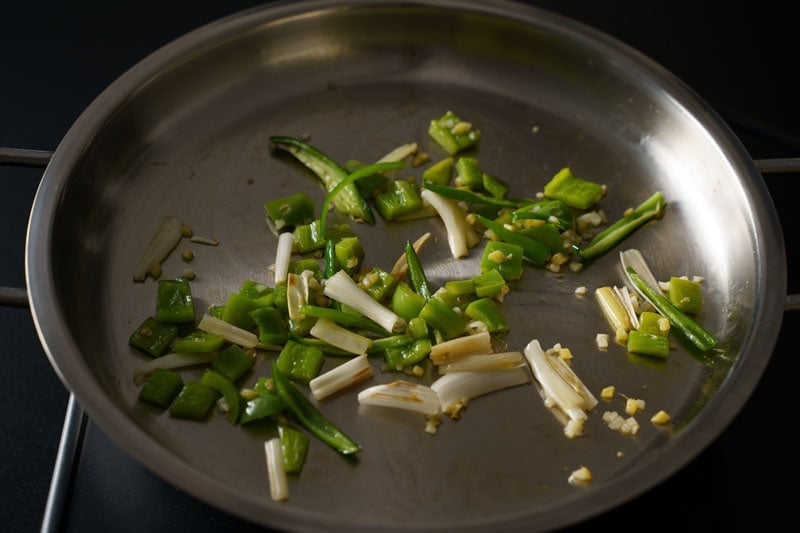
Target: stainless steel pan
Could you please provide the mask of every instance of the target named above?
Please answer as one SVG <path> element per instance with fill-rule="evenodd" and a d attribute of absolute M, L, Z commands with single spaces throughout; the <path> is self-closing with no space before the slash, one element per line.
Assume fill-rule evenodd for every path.
<path fill-rule="evenodd" d="M 266 526 L 290 530 L 545 530 L 572 524 L 616 506 L 658 484 L 697 455 L 733 420 L 757 383 L 775 343 L 787 303 L 786 262 L 780 225 L 757 167 L 718 115 L 683 83 L 644 56 L 608 36 L 562 17 L 514 3 L 446 1 L 420 2 L 314 1 L 255 9 L 200 28 L 153 53 L 109 86 L 76 121 L 50 160 L 32 208 L 26 256 L 28 295 L 39 337 L 56 371 L 94 420 L 129 453 L 166 480 L 214 506 Z M 642 431 L 632 439 L 608 430 L 599 418 L 603 409 L 624 409 L 620 403 L 599 406 L 587 426 L 587 437 L 570 441 L 531 386 L 504 391 L 475 400 L 460 422 L 446 421 L 435 437 L 424 433 L 418 417 L 359 410 L 354 392 L 325 401 L 322 410 L 364 446 L 356 465 L 316 442 L 286 504 L 269 500 L 261 435 L 233 427 L 220 415 L 203 424 L 175 420 L 137 404 L 131 373 L 144 359 L 126 345 L 131 330 L 152 311 L 156 286 L 131 282 L 132 270 L 162 216 L 177 215 L 201 234 L 218 237 L 219 247 L 197 248 L 194 288 L 199 307 L 220 303 L 246 279 L 268 280 L 276 242 L 263 221 L 264 201 L 304 189 L 321 201 L 324 193 L 314 178 L 270 151 L 268 136 L 311 134 L 314 144 L 338 159 L 375 159 L 402 143 L 414 140 L 436 155 L 426 133 L 427 122 L 451 108 L 479 125 L 484 135 L 477 153 L 484 165 L 524 194 L 534 194 L 563 165 L 610 187 L 602 208 L 612 217 L 660 188 L 671 203 L 666 218 L 631 237 L 624 246 L 640 248 L 660 275 L 701 275 L 706 278 L 703 323 L 721 339 L 724 357 L 702 362 L 680 347 L 659 367 L 632 362 L 620 348 L 599 353 L 593 336 L 607 327 L 592 298 L 576 298 L 575 288 L 622 283 L 615 253 L 576 276 L 529 269 L 503 305 L 513 323 L 508 345 L 520 349 L 533 337 L 546 346 L 559 342 L 573 349 L 575 370 L 594 392 L 607 385 L 672 414 L 674 426 L 665 431 L 642 419 Z M 453 262 L 443 239 L 443 228 L 433 219 L 409 225 L 358 227 L 372 264 L 392 265 L 405 241 L 429 230 L 441 238 L 422 255 L 432 284 L 476 272 L 476 256 Z M 585 464 L 595 475 L 590 488 L 567 484 L 568 473 Z M 174 256 L 165 263 L 165 276 L 178 275 L 184 265 Z M 263 361 L 251 379 L 268 370 Z"/>

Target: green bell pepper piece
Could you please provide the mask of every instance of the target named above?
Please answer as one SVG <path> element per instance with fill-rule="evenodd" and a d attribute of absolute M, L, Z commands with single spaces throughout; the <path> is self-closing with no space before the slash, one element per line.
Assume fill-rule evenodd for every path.
<path fill-rule="evenodd" d="M 518 279 L 522 276 L 523 268 L 523 260 L 524 252 L 521 246 L 507 242 L 497 241 L 487 241 L 480 263 L 481 272 L 485 273 L 493 269 L 498 271 L 506 281 L 510 281 Z"/>
<path fill-rule="evenodd" d="M 396 368 L 410 366 L 418 363 L 430 354 L 432 344 L 429 338 L 420 338 L 410 343 L 395 347 L 390 347 L 385 350 L 385 359 L 386 363 Z"/>
<path fill-rule="evenodd" d="M 396 314 L 407 321 L 419 315 L 420 312 L 426 302 L 426 298 L 416 292 L 405 281 L 400 281 L 395 288 L 391 300 L 391 308 Z"/>
<path fill-rule="evenodd" d="M 569 206 L 580 209 L 588 209 L 600 201 L 604 194 L 604 190 L 603 186 L 597 183 L 582 179 L 574 175 L 569 167 L 565 167 L 558 172 L 544 187 L 544 195 L 548 198 L 560 200 Z"/>
<path fill-rule="evenodd" d="M 240 416 L 242 400 L 236 386 L 229 378 L 214 370 L 206 370 L 201 378 L 201 384 L 208 386 L 217 391 L 224 399 L 227 406 L 227 411 L 226 416 L 231 424 L 237 424 Z"/>
<path fill-rule="evenodd" d="M 702 288 L 700 283 L 679 277 L 671 276 L 669 283 L 668 296 L 673 305 L 685 313 L 691 314 L 695 314 L 699 313 L 703 306 L 704 302 L 702 295 Z"/>
<path fill-rule="evenodd" d="M 221 335 L 197 330 L 192 332 L 185 336 L 176 338 L 171 345 L 171 351 L 176 352 L 214 352 L 220 350 L 225 343 L 225 338 Z"/>
<path fill-rule="evenodd" d="M 456 175 L 454 181 L 455 187 L 465 187 L 471 190 L 483 190 L 483 174 L 478 160 L 474 157 L 460 157 L 455 164 Z"/>
<path fill-rule="evenodd" d="M 169 410 L 170 415 L 177 418 L 199 421 L 205 420 L 211 408 L 218 398 L 219 394 L 217 390 L 209 386 L 196 381 L 187 381 L 183 387 L 170 405 Z"/>
<path fill-rule="evenodd" d="M 390 189 L 378 195 L 375 200 L 375 204 L 378 211 L 385 220 L 391 221 L 403 215 L 409 214 L 422 208 L 423 204 L 418 188 L 414 182 L 410 180 L 394 180 L 391 185 Z"/>
<path fill-rule="evenodd" d="M 162 322 L 153 317 L 147 317 L 132 333 L 129 338 L 129 345 L 150 355 L 156 357 L 163 355 L 170 346 L 178 334 L 178 328 L 176 325 Z"/>
<path fill-rule="evenodd" d="M 280 424 L 278 428 L 285 472 L 288 474 L 300 474 L 306 459 L 310 443 L 310 438 L 304 433 L 285 424 Z"/>
<path fill-rule="evenodd" d="M 238 345 L 232 344 L 220 352 L 212 362 L 212 367 L 231 381 L 235 383 L 239 381 L 254 365 L 254 359 Z"/>
<path fill-rule="evenodd" d="M 284 317 L 278 309 L 274 307 L 263 307 L 253 310 L 250 314 L 255 323 L 258 334 L 259 342 L 268 345 L 283 345 L 286 341 L 288 337 L 288 328 Z"/>
<path fill-rule="evenodd" d="M 140 389 L 138 396 L 139 399 L 165 408 L 169 406 L 183 387 L 183 380 L 180 374 L 176 371 L 162 368 L 155 368 L 148 377 Z"/>
<path fill-rule="evenodd" d="M 425 169 L 422 174 L 422 180 L 445 186 L 449 185 L 452 177 L 454 165 L 454 159 L 451 157 L 446 157 Z"/>
<path fill-rule="evenodd" d="M 669 341 L 667 337 L 644 332 L 640 330 L 632 330 L 628 332 L 627 350 L 630 352 L 664 358 L 668 357 L 669 351 Z"/>
<path fill-rule="evenodd" d="M 438 118 L 430 121 L 428 132 L 430 137 L 451 156 L 475 145 L 480 140 L 480 130 L 475 129 L 468 123 L 463 121 L 456 115 L 452 111 L 448 110 L 445 114 Z"/>
<path fill-rule="evenodd" d="M 499 305 L 494 299 L 486 297 L 474 301 L 467 306 L 464 313 L 472 319 L 481 321 L 487 326 L 487 330 L 491 333 L 502 333 L 510 331 L 509 325 Z"/>
<path fill-rule="evenodd" d="M 325 360 L 322 350 L 316 347 L 302 344 L 290 339 L 285 344 L 277 359 L 277 368 L 291 380 L 307 384 L 318 375 Z"/>
<path fill-rule="evenodd" d="M 182 323 L 193 322 L 196 317 L 193 299 L 191 289 L 188 280 L 181 278 L 174 279 L 165 279 L 158 282 L 155 318 L 162 322 L 173 323 L 177 324 Z"/>
<path fill-rule="evenodd" d="M 429 326 L 440 332 L 447 339 L 452 339 L 462 334 L 466 327 L 466 323 L 462 316 L 456 312 L 453 308 L 447 305 L 439 299 L 434 297 L 429 299 L 419 313 L 419 316 L 423 318 Z"/>
<path fill-rule="evenodd" d="M 315 211 L 315 205 L 313 200 L 306 192 L 300 192 L 284 197 L 268 201 L 264 204 L 264 208 L 269 221 L 277 232 L 281 232 L 293 229 L 295 226 L 308 223 L 314 219 Z"/>

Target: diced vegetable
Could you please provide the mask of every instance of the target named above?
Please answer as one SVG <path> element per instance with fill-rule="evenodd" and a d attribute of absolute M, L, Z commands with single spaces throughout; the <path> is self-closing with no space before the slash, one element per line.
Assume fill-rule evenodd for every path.
<path fill-rule="evenodd" d="M 310 443 L 309 437 L 304 433 L 285 424 L 278 425 L 280 443 L 282 452 L 284 469 L 287 474 L 300 474 L 306 459 Z"/>
<path fill-rule="evenodd" d="M 164 354 L 178 334 L 178 329 L 176 325 L 162 322 L 153 317 L 148 317 L 131 334 L 128 341 L 129 345 L 154 357 L 158 357 Z"/>
<path fill-rule="evenodd" d="M 299 192 L 285 197 L 267 201 L 264 205 L 267 221 L 276 234 L 285 231 L 294 229 L 297 225 L 310 223 L 314 219 L 315 211 L 315 206 L 311 197 L 306 192 Z"/>
<path fill-rule="evenodd" d="M 241 399 L 237 389 L 232 380 L 221 373 L 217 371 L 209 369 L 204 372 L 201 378 L 201 383 L 217 391 L 223 397 L 228 420 L 232 424 L 237 424 L 239 420 L 241 409 Z"/>
<path fill-rule="evenodd" d="M 237 345 L 232 344 L 220 352 L 218 356 L 212 362 L 212 367 L 231 381 L 235 383 L 242 379 L 247 372 L 251 370 L 254 364 L 254 358 Z"/>
<path fill-rule="evenodd" d="M 521 278 L 523 270 L 523 260 L 524 252 L 521 246 L 507 242 L 495 241 L 488 241 L 485 246 L 480 263 L 480 268 L 483 273 L 493 270 L 497 270 L 502 276 L 505 281 L 512 281 Z"/>
<path fill-rule="evenodd" d="M 700 283 L 690 280 L 672 276 L 669 281 L 668 297 L 672 304 L 682 312 L 690 314 L 695 314 L 699 313 L 703 305 L 702 289 Z"/>
<path fill-rule="evenodd" d="M 428 131 L 430 137 L 446 151 L 451 156 L 475 145 L 480 140 L 480 130 L 474 129 L 471 124 L 462 120 L 457 115 L 449 110 L 439 118 L 431 120 Z"/>
<path fill-rule="evenodd" d="M 544 193 L 547 198 L 563 201 L 566 205 L 580 209 L 587 209 L 597 203 L 604 196 L 604 189 L 602 185 L 575 176 L 569 167 L 565 167 L 558 172 L 544 187 Z"/>
<path fill-rule="evenodd" d="M 168 407 L 178 394 L 183 387 L 183 380 L 181 376 L 178 372 L 172 370 L 161 368 L 155 368 L 139 390 L 138 399 L 163 407 Z"/>
<path fill-rule="evenodd" d="M 276 364 L 281 373 L 290 379 L 306 384 L 308 384 L 313 378 L 317 377 L 324 363 L 325 359 L 324 355 L 320 349 L 312 346 L 301 344 L 293 340 L 288 340 L 279 355 Z"/>
<path fill-rule="evenodd" d="M 169 410 L 170 415 L 177 418 L 199 421 L 204 420 L 208 415 L 211 408 L 216 401 L 219 395 L 217 390 L 209 386 L 196 381 L 188 381 L 184 385 L 176 397 L 170 405 Z"/>
<path fill-rule="evenodd" d="M 195 321 L 195 311 L 191 288 L 188 281 L 182 278 L 161 280 L 158 281 L 155 318 L 161 322 L 173 323 L 178 324 Z"/>

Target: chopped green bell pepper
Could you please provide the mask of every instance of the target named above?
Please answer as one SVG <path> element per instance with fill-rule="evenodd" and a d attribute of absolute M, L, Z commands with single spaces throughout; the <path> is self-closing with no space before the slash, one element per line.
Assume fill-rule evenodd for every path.
<path fill-rule="evenodd" d="M 153 317 L 147 317 L 140 325 L 129 337 L 129 345 L 150 355 L 156 357 L 163 355 L 170 346 L 178 334 L 178 328 L 176 325 L 162 322 Z"/>
<path fill-rule="evenodd" d="M 544 195 L 548 198 L 560 200 L 569 206 L 580 209 L 588 209 L 600 201 L 604 194 L 604 189 L 602 185 L 575 176 L 569 167 L 565 167 L 558 172 L 544 187 Z"/>
<path fill-rule="evenodd" d="M 487 241 L 480 263 L 481 272 L 485 273 L 493 269 L 498 271 L 506 281 L 510 281 L 518 279 L 522 276 L 523 268 L 523 260 L 524 252 L 521 246 L 507 242 L 497 241 Z"/>
<path fill-rule="evenodd" d="M 321 349 L 311 346 L 302 344 L 290 339 L 285 344 L 277 359 L 277 368 L 291 380 L 307 384 L 318 375 L 325 361 L 325 357 Z"/>
<path fill-rule="evenodd" d="M 192 293 L 188 280 L 181 278 L 174 279 L 165 279 L 158 282 L 155 318 L 162 322 L 178 324 L 182 323 L 193 322 L 196 317 Z"/>
<path fill-rule="evenodd" d="M 180 374 L 176 371 L 162 368 L 155 368 L 148 377 L 140 389 L 138 396 L 139 399 L 165 408 L 169 406 L 183 387 L 183 380 Z"/>
<path fill-rule="evenodd" d="M 169 412 L 172 417 L 197 421 L 201 421 L 205 419 L 214 403 L 216 402 L 219 396 L 219 392 L 213 388 L 196 381 L 188 381 L 184 385 L 169 407 Z"/>
<path fill-rule="evenodd" d="M 445 114 L 438 118 L 430 121 L 428 132 L 430 137 L 451 156 L 475 145 L 480 140 L 480 130 L 474 129 L 470 123 L 463 121 L 456 115 L 452 111 L 448 110 Z"/>

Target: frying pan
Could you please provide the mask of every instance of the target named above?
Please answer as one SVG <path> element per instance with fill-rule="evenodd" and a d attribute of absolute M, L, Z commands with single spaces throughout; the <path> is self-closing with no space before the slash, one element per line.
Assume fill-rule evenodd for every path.
<path fill-rule="evenodd" d="M 755 387 L 778 335 L 786 298 L 786 263 L 780 226 L 757 168 L 719 116 L 681 82 L 637 52 L 578 23 L 532 8 L 501 2 L 370 3 L 304 2 L 248 11 L 196 30 L 144 59 L 105 90 L 68 131 L 46 169 L 31 212 L 25 263 L 31 310 L 44 347 L 56 371 L 91 416 L 120 445 L 158 475 L 211 504 L 266 526 L 295 530 L 553 529 L 583 520 L 647 490 L 693 458 L 729 424 Z M 584 439 L 568 440 L 531 386 L 499 392 L 474 401 L 461 421 L 444 423 L 436 436 L 426 435 L 415 416 L 358 409 L 354 393 L 335 397 L 321 408 L 365 447 L 355 466 L 314 442 L 307 465 L 286 504 L 269 501 L 260 435 L 231 427 L 222 416 L 201 424 L 173 420 L 137 403 L 131 373 L 144 359 L 126 346 L 130 331 L 153 310 L 154 284 L 133 284 L 130 273 L 162 215 L 179 216 L 199 234 L 215 235 L 221 245 L 197 250 L 193 287 L 199 306 L 220 303 L 246 279 L 267 279 L 276 243 L 264 224 L 262 203 L 302 189 L 322 200 L 319 184 L 290 161 L 270 152 L 269 134 L 310 134 L 315 144 L 337 159 L 376 159 L 397 145 L 414 139 L 436 154 L 425 134 L 428 119 L 454 109 L 482 127 L 479 160 L 518 191 L 536 192 L 563 165 L 610 186 L 602 209 L 616 214 L 660 188 L 670 202 L 667 218 L 631 237 L 624 246 L 642 249 L 656 273 L 706 276 L 704 324 L 720 338 L 724 356 L 708 364 L 679 347 L 665 365 L 655 367 L 631 362 L 621 350 L 598 353 L 593 334 L 607 328 L 591 298 L 577 299 L 574 289 L 622 282 L 614 253 L 575 276 L 528 269 L 504 304 L 513 325 L 507 343 L 520 348 L 534 336 L 548 346 L 560 341 L 576 354 L 572 366 L 594 392 L 607 385 L 671 413 L 676 424 L 667 431 L 645 424 L 634 439 L 607 430 L 595 412 Z M 440 237 L 439 245 L 426 248 L 422 258 L 434 285 L 476 271 L 476 256 L 453 262 L 436 220 L 358 229 L 373 264 L 392 265 L 404 240 L 427 230 Z M 570 470 L 587 464 L 595 475 L 591 487 L 577 488 L 565 482 Z M 165 264 L 165 275 L 177 275 L 184 266 L 173 256 Z"/>

